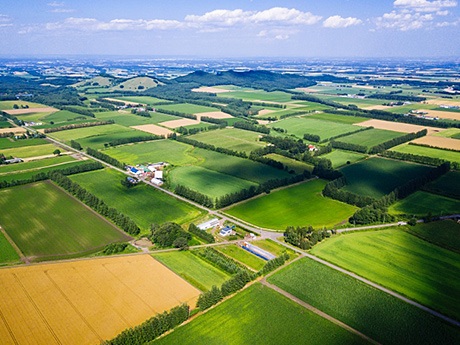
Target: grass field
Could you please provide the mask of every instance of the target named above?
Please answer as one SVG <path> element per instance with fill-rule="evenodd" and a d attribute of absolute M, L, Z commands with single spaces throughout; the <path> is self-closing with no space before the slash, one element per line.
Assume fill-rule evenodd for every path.
<path fill-rule="evenodd" d="M 221 286 L 223 282 L 229 279 L 230 275 L 205 261 L 188 251 L 177 251 L 173 252 L 153 253 L 153 257 L 162 263 L 170 269 L 186 280 L 191 284 L 202 291 L 206 291 L 211 289 L 213 285 L 217 286 Z"/>
<path fill-rule="evenodd" d="M 460 342 L 460 330 L 431 315 L 388 294 L 371 287 L 355 279 L 310 259 L 305 258 L 286 267 L 268 279 L 269 282 L 275 284 L 311 305 L 351 326 L 377 341 L 385 344 L 452 344 Z"/>
<path fill-rule="evenodd" d="M 442 176 L 438 179 L 424 186 L 424 190 L 434 193 L 458 199 L 460 199 L 460 171 L 451 171 Z"/>
<path fill-rule="evenodd" d="M 116 124 L 128 127 L 133 126 L 148 124 L 156 124 L 161 122 L 173 120 L 181 118 L 179 117 L 161 113 L 155 112 L 150 112 L 151 117 L 145 117 L 132 114 L 127 111 L 123 112 L 119 111 L 113 111 L 111 112 L 101 112 L 95 114 L 98 120 L 114 120 Z"/>
<path fill-rule="evenodd" d="M 279 230 L 285 230 L 287 226 L 312 226 L 316 228 L 327 227 L 332 227 L 346 220 L 356 211 L 356 207 L 327 198 L 321 196 L 321 192 L 327 181 L 317 179 L 291 187 L 242 203 L 225 211 L 231 215 L 261 227 Z"/>
<path fill-rule="evenodd" d="M 61 141 L 67 142 L 71 140 L 77 140 L 84 138 L 95 136 L 102 135 L 118 134 L 122 132 L 129 132 L 134 130 L 120 125 L 114 124 L 108 124 L 110 125 L 105 125 L 74 129 L 54 132 L 48 135 Z"/>
<path fill-rule="evenodd" d="M 167 100 L 160 99 L 155 97 L 147 96 L 127 96 L 123 97 L 117 97 L 116 99 L 124 100 L 130 102 L 145 104 L 149 105 L 153 105 L 160 102 L 167 102 Z"/>
<path fill-rule="evenodd" d="M 427 241 L 434 244 L 447 249 L 460 253 L 460 224 L 452 220 L 444 220 L 440 221 L 425 223 L 419 223 L 414 226 L 406 226 L 406 230 L 410 233 Z"/>
<path fill-rule="evenodd" d="M 324 158 L 329 159 L 332 163 L 333 168 L 337 168 L 347 164 L 348 162 L 350 163 L 354 163 L 359 161 L 365 158 L 366 156 L 367 155 L 352 152 L 348 151 L 334 150 L 333 151 L 327 154 L 321 156 L 321 158 Z"/>
<path fill-rule="evenodd" d="M 208 144 L 233 150 L 240 152 L 241 151 L 248 153 L 256 149 L 266 146 L 266 143 L 258 141 L 259 137 L 259 133 L 233 128 L 225 128 L 223 129 L 210 131 L 208 132 L 204 132 L 190 136 L 191 139 Z"/>
<path fill-rule="evenodd" d="M 0 138 L 0 150 L 12 148 L 24 147 L 28 146 L 32 146 L 48 144 L 50 143 L 46 140 L 39 138 L 19 140 L 13 140 L 9 138 Z"/>
<path fill-rule="evenodd" d="M 405 153 L 435 158 L 439 158 L 453 162 L 460 163 L 460 152 L 451 151 L 433 148 L 420 146 L 416 145 L 403 144 L 398 146 L 391 149 L 391 151 L 395 151 Z"/>
<path fill-rule="evenodd" d="M 214 248 L 219 251 L 243 264 L 256 271 L 262 269 L 266 262 L 266 261 L 249 252 L 234 244 L 229 245 L 216 247 Z"/>
<path fill-rule="evenodd" d="M 3 269 L 0 272 L 0 288 L 2 292 L 0 296 L 0 338 L 2 344 L 77 344 L 81 345 L 100 344 L 104 340 L 112 338 L 125 329 L 135 326 L 155 315 L 185 302 L 194 305 L 199 291 L 148 255 L 139 255 L 126 257 L 104 258 Z"/>
<path fill-rule="evenodd" d="M 235 345 L 258 344 L 274 345 L 309 344 L 359 344 L 365 342 L 356 336 L 309 311 L 269 288 L 256 283 L 220 305 L 177 329 L 168 335 L 154 342 L 153 344 L 201 344 L 212 345 L 231 344 Z M 225 325 L 225 329 L 223 329 L 217 325 Z"/>
<path fill-rule="evenodd" d="M 124 241 L 130 238 L 117 229 L 107 221 L 64 192 L 59 188 L 50 182 L 41 182 L 32 184 L 0 190 L 0 206 L 3 211 L 2 220 L 2 227 L 21 250 L 25 256 L 42 259 L 89 253 L 102 249 L 108 243 Z"/>
<path fill-rule="evenodd" d="M 338 123 L 349 124 L 353 124 L 362 122 L 368 120 L 368 118 L 353 116 L 346 116 L 334 114 L 332 114 L 325 112 L 326 113 L 321 113 L 308 115 L 308 119 L 312 119 L 330 121 Z"/>
<path fill-rule="evenodd" d="M 361 145 L 369 148 L 380 144 L 387 141 L 401 136 L 402 134 L 398 132 L 391 131 L 378 129 L 370 129 L 343 137 L 337 139 L 337 141 L 342 142 Z"/>
<path fill-rule="evenodd" d="M 80 114 L 65 110 L 61 110 L 48 115 L 42 117 L 41 120 L 47 123 L 53 122 L 56 124 L 62 125 L 66 125 L 68 121 L 77 120 L 81 120 L 84 122 L 89 122 L 94 121 L 94 119 Z"/>
<path fill-rule="evenodd" d="M 175 168 L 169 172 L 168 179 L 171 189 L 173 189 L 178 185 L 182 185 L 206 195 L 213 199 L 248 188 L 252 186 L 256 186 L 258 184 L 245 180 L 226 174 L 198 166 L 184 166 Z"/>
<path fill-rule="evenodd" d="M 159 224 L 170 221 L 176 222 L 181 224 L 192 220 L 202 215 L 200 210 L 184 202 L 178 200 L 152 187 L 142 183 L 133 188 L 127 189 L 121 185 L 120 181 L 125 178 L 125 175 L 113 170 L 105 169 L 71 176 L 71 179 L 104 201 L 108 205 L 115 208 L 135 221 L 138 226 L 144 231 L 149 230 L 152 223 Z"/>
<path fill-rule="evenodd" d="M 211 107 L 185 103 L 180 103 L 182 104 L 162 105 L 158 106 L 157 111 L 161 112 L 162 108 L 163 109 L 171 111 L 174 111 L 191 114 L 219 111 L 219 109 Z"/>
<path fill-rule="evenodd" d="M 268 92 L 261 90 L 247 90 L 245 91 L 236 91 L 221 93 L 218 95 L 221 97 L 227 97 L 241 99 L 251 101 L 267 101 L 272 102 L 283 103 L 291 101 L 291 94 L 285 92 L 279 91 Z"/>
<path fill-rule="evenodd" d="M 304 172 L 306 170 L 310 172 L 312 172 L 313 168 L 313 166 L 306 163 L 295 160 L 278 154 L 273 153 L 271 154 L 265 155 L 265 157 L 270 158 L 276 161 L 280 162 L 290 170 L 293 170 L 295 173 L 300 174 Z"/>
<path fill-rule="evenodd" d="M 298 254 L 292 250 L 287 248 L 286 247 L 279 244 L 270 239 L 263 239 L 265 240 L 260 240 L 252 241 L 251 244 L 253 244 L 275 255 L 275 256 L 279 256 L 284 253 L 285 253 L 289 254 L 290 258 L 294 258 L 298 256 Z"/>
<path fill-rule="evenodd" d="M 62 164 L 62 167 L 66 167 L 64 163 L 75 162 L 74 158 L 68 155 L 61 155 L 63 156 L 58 156 L 37 160 L 12 164 L 0 165 L 0 175 L 3 174 L 15 172 L 19 171 L 36 170 L 53 165 Z"/>
<path fill-rule="evenodd" d="M 460 209 L 460 200 L 450 198 L 443 196 L 422 191 L 418 191 L 414 193 L 390 206 L 388 211 L 392 214 L 400 214 L 421 216 L 425 216 L 430 213 L 433 215 L 441 215 L 458 214 Z"/>
<path fill-rule="evenodd" d="M 358 130 L 361 128 L 359 127 L 342 123 L 312 119 L 309 115 L 302 117 L 293 117 L 273 123 L 268 127 L 276 127 L 285 129 L 288 135 L 292 134 L 302 139 L 305 133 L 320 135 L 321 140 L 324 140 L 334 136 Z"/>
<path fill-rule="evenodd" d="M 357 194 L 372 196 L 377 198 L 389 193 L 395 188 L 425 173 L 433 168 L 416 164 L 380 158 L 371 158 L 361 162 L 343 167 L 340 171 L 343 172 L 347 180 L 347 184 L 344 189 Z"/>
<path fill-rule="evenodd" d="M 82 138 L 77 140 L 83 148 L 90 147 L 96 149 L 102 149 L 112 141 L 118 139 L 122 139 L 136 137 L 149 137 L 150 135 L 142 131 L 131 129 L 130 128 L 125 131 L 121 131 L 117 133 L 112 133 L 105 135 L 99 135 Z"/>
<path fill-rule="evenodd" d="M 449 251 L 429 243 L 402 231 L 396 230 L 383 230 L 374 232 L 359 232 L 335 237 L 319 244 L 312 249 L 311 253 L 400 293 L 429 307 L 460 320 L 460 277 L 458 273 L 460 269 L 460 254 Z"/>
<path fill-rule="evenodd" d="M 175 141 L 169 140 L 162 140 L 146 143 L 141 143 L 113 148 L 105 150 L 103 152 L 117 159 L 117 160 L 131 164 L 137 164 L 159 162 L 167 162 L 174 165 L 182 165 L 198 163 L 199 159 L 191 155 L 193 148 L 192 146 Z"/>
<path fill-rule="evenodd" d="M 41 108 L 48 107 L 48 106 L 37 103 L 30 102 L 26 101 L 18 100 L 13 100 L 9 101 L 0 101 L 0 110 L 9 110 L 13 109 L 14 104 L 17 104 L 19 107 L 24 106 L 29 106 L 29 108 Z"/>
<path fill-rule="evenodd" d="M 7 157 L 11 156 L 21 158 L 26 158 L 42 156 L 48 155 L 52 155 L 53 153 L 58 147 L 52 144 L 45 144 L 41 145 L 33 146 L 18 147 L 6 149 L 3 149 L 1 152 Z"/>
<path fill-rule="evenodd" d="M 4 234 L 0 232 L 0 265 L 7 264 L 15 263 L 20 261 L 20 258 L 18 254 L 8 241 L 4 235 Z"/>

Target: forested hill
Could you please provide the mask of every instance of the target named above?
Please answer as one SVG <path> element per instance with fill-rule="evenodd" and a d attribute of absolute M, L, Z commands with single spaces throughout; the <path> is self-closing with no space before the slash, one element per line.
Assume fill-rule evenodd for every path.
<path fill-rule="evenodd" d="M 203 86 L 228 85 L 233 85 L 243 87 L 248 87 L 262 89 L 270 91 L 285 89 L 290 89 L 300 87 L 306 87 L 315 85 L 317 83 L 310 80 L 306 77 L 292 74 L 282 74 L 265 71 L 254 71 L 236 72 L 231 70 L 229 71 L 215 73 L 209 73 L 202 71 L 197 71 L 187 75 L 173 79 L 177 82 L 182 83 L 196 83 Z"/>

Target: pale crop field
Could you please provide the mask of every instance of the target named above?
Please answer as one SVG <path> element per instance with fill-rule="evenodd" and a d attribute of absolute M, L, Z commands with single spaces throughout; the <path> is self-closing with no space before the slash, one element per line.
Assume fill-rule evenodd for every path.
<path fill-rule="evenodd" d="M 106 258 L 11 268 L 0 270 L 0 330 L 0 344 L 98 344 L 107 339 L 111 339 L 126 328 L 135 326 L 155 315 L 185 302 L 194 307 L 199 291 L 177 275 L 147 254 L 126 257 Z"/>

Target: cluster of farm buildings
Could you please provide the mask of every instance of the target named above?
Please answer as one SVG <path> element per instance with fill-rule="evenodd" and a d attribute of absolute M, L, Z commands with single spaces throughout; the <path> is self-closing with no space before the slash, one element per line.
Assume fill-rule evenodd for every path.
<path fill-rule="evenodd" d="M 164 169 L 168 164 L 164 162 L 160 162 L 156 163 L 148 164 L 144 165 L 128 166 L 126 168 L 129 173 L 135 177 L 139 179 L 147 180 L 151 182 L 156 185 L 161 186 L 164 180 Z"/>

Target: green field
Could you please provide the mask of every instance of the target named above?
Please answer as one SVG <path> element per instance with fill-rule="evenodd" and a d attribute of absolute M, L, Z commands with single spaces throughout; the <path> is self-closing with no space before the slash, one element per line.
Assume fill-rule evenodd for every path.
<path fill-rule="evenodd" d="M 17 104 L 19 107 L 24 106 L 29 106 L 29 108 L 40 108 L 47 107 L 47 106 L 42 104 L 25 101 L 19 100 L 12 100 L 10 101 L 0 101 L 0 110 L 9 110 L 13 109 L 14 104 Z"/>
<path fill-rule="evenodd" d="M 312 260 L 306 258 L 293 263 L 271 277 L 267 280 L 324 312 L 338 319 L 383 344 L 455 344 L 460 342 L 460 330 L 431 315 L 420 309 L 335 270 Z"/>
<path fill-rule="evenodd" d="M 330 121 L 338 123 L 349 124 L 354 124 L 369 120 L 369 119 L 364 117 L 350 116 L 346 116 L 334 114 L 331 114 L 326 112 L 324 113 L 320 113 L 308 115 L 308 118 L 319 120 Z"/>
<path fill-rule="evenodd" d="M 154 253 L 152 256 L 200 290 L 205 291 L 210 290 L 213 285 L 221 287 L 222 283 L 229 279 L 230 275 L 205 261 L 188 251 L 176 251 L 172 252 Z"/>
<path fill-rule="evenodd" d="M 235 151 L 248 153 L 256 149 L 266 146 L 264 142 L 259 141 L 259 134 L 260 133 L 233 128 L 226 128 L 222 129 L 206 132 L 204 132 L 190 136 L 189 138 L 201 142 L 219 147 L 230 149 Z"/>
<path fill-rule="evenodd" d="M 142 183 L 132 188 L 127 189 L 121 185 L 120 181 L 125 178 L 125 175 L 113 170 L 105 169 L 71 176 L 71 179 L 101 199 L 109 206 L 114 208 L 133 219 L 136 223 L 144 232 L 150 229 L 150 225 L 154 223 L 159 224 L 171 221 L 176 222 L 181 224 L 193 220 L 201 215 L 201 211 L 186 203 L 178 200 L 152 187 Z"/>
<path fill-rule="evenodd" d="M 157 111 L 161 112 L 162 109 L 190 114 L 202 113 L 207 112 L 212 112 L 219 111 L 219 109 L 211 107 L 185 103 L 180 103 L 182 104 L 162 105 L 158 106 Z"/>
<path fill-rule="evenodd" d="M 412 154 L 417 155 L 443 159 L 448 161 L 460 163 L 460 152 L 454 151 L 445 150 L 433 148 L 407 144 L 403 144 L 398 146 L 391 149 L 391 151 L 395 151 L 399 152 Z"/>
<path fill-rule="evenodd" d="M 84 138 L 101 135 L 108 135 L 112 134 L 115 135 L 124 132 L 135 131 L 120 125 L 114 124 L 108 124 L 110 125 L 105 125 L 74 129 L 55 132 L 47 134 L 50 136 L 61 141 L 66 142 L 72 140 L 77 140 Z"/>
<path fill-rule="evenodd" d="M 343 137 L 337 139 L 337 141 L 347 143 L 360 145 L 365 146 L 369 148 L 375 146 L 392 139 L 402 136 L 402 134 L 398 132 L 391 131 L 378 129 L 370 129 Z"/>
<path fill-rule="evenodd" d="M 0 231 L 0 265 L 15 263 L 20 261 L 20 258 L 18 254 L 8 241 L 4 235 Z"/>
<path fill-rule="evenodd" d="M 359 232 L 335 237 L 319 244 L 312 249 L 311 253 L 402 294 L 431 308 L 460 320 L 460 277 L 458 273 L 460 269 L 460 254 L 449 251 L 429 243 L 402 231 L 396 230 L 383 230 L 374 232 Z"/>
<path fill-rule="evenodd" d="M 422 191 L 418 191 L 414 193 L 390 206 L 388 211 L 392 214 L 400 214 L 421 216 L 425 216 L 429 214 L 436 215 L 441 215 L 458 214 L 460 209 L 460 200 L 450 198 L 443 196 Z"/>
<path fill-rule="evenodd" d="M 292 176 L 286 171 L 277 169 L 267 165 L 246 159 L 219 153 L 217 152 L 197 148 L 193 150 L 193 154 L 202 161 L 198 164 L 205 168 L 233 176 L 256 183 L 261 183 L 273 179 L 278 179 Z"/>
<path fill-rule="evenodd" d="M 425 223 L 419 223 L 414 226 L 406 226 L 406 230 L 410 233 L 429 242 L 444 248 L 460 253 L 460 224 L 453 220 L 444 220 L 440 221 Z"/>
<path fill-rule="evenodd" d="M 52 144 L 44 144 L 42 145 L 32 146 L 18 147 L 0 150 L 2 151 L 0 153 L 3 153 L 7 157 L 11 156 L 21 158 L 26 158 L 42 156 L 49 155 L 53 155 L 53 153 L 58 147 Z"/>
<path fill-rule="evenodd" d="M 273 153 L 271 154 L 265 155 L 265 157 L 269 158 L 282 163 L 282 164 L 288 168 L 288 170 L 293 170 L 295 173 L 300 174 L 304 172 L 306 170 L 310 172 L 312 172 L 313 168 L 313 166 L 309 164 L 292 159 L 278 154 Z"/>
<path fill-rule="evenodd" d="M 7 138 L 0 138 L 0 148 L 1 150 L 5 149 L 22 147 L 33 146 L 48 144 L 50 143 L 47 140 L 39 138 L 29 139 L 11 140 L 13 139 Z"/>
<path fill-rule="evenodd" d="M 213 199 L 221 197 L 227 194 L 234 193 L 252 186 L 256 186 L 258 184 L 245 180 L 226 174 L 198 166 L 184 166 L 175 168 L 168 173 L 168 181 L 172 190 L 178 185 L 182 185 L 199 192 L 212 198 Z"/>
<path fill-rule="evenodd" d="M 291 259 L 297 257 L 298 255 L 297 253 L 290 249 L 277 243 L 270 239 L 266 239 L 262 240 L 250 241 L 252 242 L 250 243 L 261 248 L 275 255 L 275 256 L 279 256 L 284 253 L 290 254 L 289 255 Z"/>
<path fill-rule="evenodd" d="M 302 139 L 305 133 L 320 135 L 321 140 L 325 140 L 332 137 L 354 131 L 359 130 L 361 127 L 348 124 L 340 123 L 329 121 L 324 121 L 311 118 L 307 115 L 302 117 L 293 117 L 270 124 L 269 127 L 274 127 L 286 129 L 288 135 L 292 134 Z"/>
<path fill-rule="evenodd" d="M 48 115 L 42 117 L 41 120 L 48 123 L 53 122 L 60 125 L 64 125 L 68 124 L 68 122 L 76 120 L 83 122 L 89 122 L 94 121 L 94 119 L 80 114 L 65 110 L 61 110 Z"/>
<path fill-rule="evenodd" d="M 110 223 L 50 182 L 37 183 L 0 190 L 0 206 L 2 210 L 2 227 L 25 255 L 33 258 L 37 258 L 41 260 L 49 258 L 64 258 L 69 255 L 84 254 L 100 250 L 107 244 L 113 242 L 126 241 L 129 237 L 116 228 Z"/>
<path fill-rule="evenodd" d="M 260 284 L 256 283 L 235 296 L 188 323 L 178 328 L 168 335 L 155 341 L 154 344 L 198 344 L 215 345 L 230 344 L 234 345 L 261 344 L 269 345 L 316 344 L 326 345 L 331 344 L 361 344 L 365 342 L 358 337 L 295 303 L 271 289 Z"/>
<path fill-rule="evenodd" d="M 214 248 L 219 251 L 236 260 L 256 271 L 262 269 L 266 262 L 266 261 L 247 251 L 234 244 L 229 245 L 216 247 Z"/>
<path fill-rule="evenodd" d="M 122 131 L 118 133 L 113 133 L 105 135 L 99 135 L 82 138 L 77 140 L 83 148 L 90 147 L 96 149 L 101 149 L 108 146 L 110 142 L 114 140 L 121 139 L 137 137 L 150 137 L 151 135 L 145 132 L 128 128 L 127 131 Z"/>
<path fill-rule="evenodd" d="M 460 199 L 460 171 L 451 171 L 442 176 L 436 180 L 424 186 L 424 190 L 434 193 L 454 198 Z"/>
<path fill-rule="evenodd" d="M 337 168 L 350 163 L 354 163 L 366 158 L 366 155 L 348 151 L 334 150 L 333 151 L 327 154 L 321 156 L 321 158 L 324 158 L 329 159 L 332 163 L 333 168 Z"/>
<path fill-rule="evenodd" d="M 339 170 L 346 176 L 347 184 L 344 189 L 357 194 L 366 195 L 377 198 L 389 193 L 395 188 L 425 173 L 433 168 L 416 164 L 380 158 L 371 158 L 354 164 L 346 166 Z"/>
<path fill-rule="evenodd" d="M 161 140 L 157 141 L 122 146 L 105 150 L 103 152 L 120 161 L 133 165 L 138 164 L 160 162 L 166 162 L 173 165 L 182 165 L 198 163 L 199 159 L 191 154 L 193 147 L 189 145 L 175 141 L 169 140 Z"/>
<path fill-rule="evenodd" d="M 127 96 L 123 97 L 116 97 L 116 99 L 123 100 L 127 101 L 132 102 L 150 105 L 153 105 L 160 102 L 167 102 L 167 100 L 161 99 L 155 97 L 147 96 Z"/>
<path fill-rule="evenodd" d="M 151 117 L 145 117 L 132 114 L 127 111 L 123 112 L 113 111 L 111 112 L 101 112 L 95 114 L 98 120 L 114 120 L 116 124 L 127 127 L 140 125 L 151 124 L 155 124 L 166 121 L 180 119 L 180 117 L 170 115 L 157 112 L 150 112 Z"/>
<path fill-rule="evenodd" d="M 317 179 L 262 196 L 243 203 L 226 210 L 227 213 L 255 225 L 266 228 L 280 230 L 285 230 L 287 226 L 312 226 L 316 228 L 328 227 L 332 227 L 347 220 L 357 209 L 356 207 L 327 198 L 321 196 L 321 192 L 327 181 Z"/>
<path fill-rule="evenodd" d="M 64 163 L 75 162 L 75 159 L 69 155 L 60 155 L 62 156 L 57 156 L 43 159 L 26 162 L 17 163 L 4 165 L 0 165 L 0 175 L 4 174 L 18 171 L 37 170 L 46 167 L 54 165 L 66 165 Z"/>
<path fill-rule="evenodd" d="M 0 129 L 9 128 L 13 128 L 13 126 L 9 123 L 11 122 L 5 121 L 0 120 Z M 0 118 L 1 120 L 1 116 Z"/>
<path fill-rule="evenodd" d="M 62 164 L 51 166 L 48 165 L 41 167 L 34 168 L 30 170 L 20 171 L 20 172 L 16 170 L 10 173 L 0 174 L 0 181 L 5 181 L 10 182 L 13 180 L 25 180 L 29 179 L 35 175 L 39 173 L 46 173 L 52 171 L 86 164 L 89 161 L 72 161 Z M 40 161 L 41 162 L 46 160 L 42 160 L 33 162 L 33 163 L 38 165 Z M 30 164 L 28 163 L 19 163 L 15 166 L 20 166 L 20 164 Z M 53 160 L 55 158 L 47 158 L 46 161 L 49 159 Z M 10 167 L 14 167 L 13 165 Z"/>

